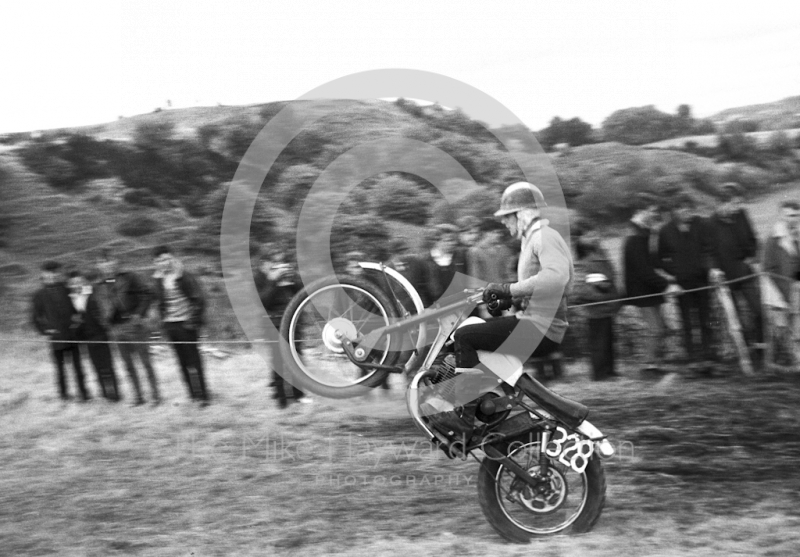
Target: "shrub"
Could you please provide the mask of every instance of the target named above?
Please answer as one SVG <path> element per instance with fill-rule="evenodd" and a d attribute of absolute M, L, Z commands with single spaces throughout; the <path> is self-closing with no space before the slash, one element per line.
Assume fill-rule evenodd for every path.
<path fill-rule="evenodd" d="M 145 189 L 134 189 L 126 192 L 123 197 L 124 201 L 129 204 L 147 207 L 152 207 L 156 208 L 162 206 L 157 196 Z"/>
<path fill-rule="evenodd" d="M 410 180 L 396 175 L 388 175 L 379 181 L 372 190 L 373 194 L 373 202 L 378 215 L 386 219 L 399 221 L 417 225 L 424 225 L 428 220 L 432 204 L 437 196 L 429 188 L 425 188 Z"/>
<path fill-rule="evenodd" d="M 124 236 L 133 237 L 140 237 L 149 235 L 160 230 L 159 222 L 154 219 L 145 215 L 134 215 L 126 219 L 117 226 L 117 231 Z"/>

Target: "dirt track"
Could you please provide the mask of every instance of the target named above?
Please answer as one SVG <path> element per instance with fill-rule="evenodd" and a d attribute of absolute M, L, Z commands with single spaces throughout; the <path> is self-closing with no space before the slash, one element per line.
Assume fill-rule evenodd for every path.
<path fill-rule="evenodd" d="M 258 358 L 244 354 L 224 361 L 210 360 L 210 384 L 219 397 L 207 410 L 188 405 L 170 353 L 157 361 L 168 403 L 158 407 L 113 406 L 102 401 L 64 406 L 56 400 L 51 367 L 42 346 L 3 350 L 4 373 L 0 401 L 4 418 L 0 457 L 4 473 L 0 485 L 0 534 L 4 555 L 296 555 L 482 555 L 486 554 L 597 555 L 796 555 L 800 544 L 800 511 L 797 507 L 800 410 L 800 375 L 785 375 L 746 380 L 735 374 L 727 378 L 645 378 L 624 367 L 624 380 L 600 384 L 587 382 L 580 364 L 570 365 L 567 378 L 554 386 L 558 392 L 582 400 L 593 408 L 592 420 L 614 439 L 621 454 L 606 464 L 609 485 L 607 506 L 595 530 L 586 536 L 547 539 L 528 548 L 507 545 L 491 530 L 478 507 L 475 486 L 477 463 L 447 460 L 420 437 L 408 419 L 377 419 L 319 404 L 296 406 L 281 414 L 267 397 L 266 375 Z"/>

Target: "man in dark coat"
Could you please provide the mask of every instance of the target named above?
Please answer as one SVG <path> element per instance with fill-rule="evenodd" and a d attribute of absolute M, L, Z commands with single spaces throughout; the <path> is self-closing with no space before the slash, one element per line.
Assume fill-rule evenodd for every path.
<path fill-rule="evenodd" d="M 277 246 L 268 245 L 263 247 L 259 259 L 259 267 L 254 275 L 254 280 L 261 302 L 264 307 L 273 326 L 278 330 L 285 310 L 292 298 L 301 288 L 299 279 L 290 264 L 285 263 L 284 255 Z M 271 352 L 271 379 L 270 386 L 273 390 L 273 396 L 282 410 L 288 407 L 287 389 L 291 387 L 294 400 L 301 402 L 311 401 L 302 391 L 286 380 L 290 371 L 285 365 L 278 345 L 273 345 Z"/>
<path fill-rule="evenodd" d="M 714 248 L 706 221 L 694 213 L 696 205 L 692 197 L 685 193 L 679 196 L 672 213 L 672 219 L 660 229 L 658 251 L 661 269 L 673 277 L 680 289 L 689 290 L 708 287 L 712 253 Z M 695 292 L 681 293 L 678 297 L 684 335 L 684 341 L 687 357 L 691 360 L 696 360 L 702 348 L 705 359 L 716 360 L 713 345 L 709 290 L 700 290 Z M 701 344 L 698 348 L 694 341 L 695 313 L 701 334 Z"/>
<path fill-rule="evenodd" d="M 624 274 L 627 297 L 647 296 L 627 303 L 640 308 L 641 315 L 647 325 L 649 336 L 647 340 L 646 370 L 657 370 L 663 354 L 663 341 L 667 330 L 661 311 L 661 306 L 664 301 L 663 292 L 669 286 L 669 281 L 656 271 L 657 264 L 656 254 L 652 253 L 650 247 L 651 232 L 657 225 L 661 208 L 658 198 L 649 194 L 641 194 L 639 197 L 640 207 L 631 219 L 631 232 L 624 242 Z"/>
<path fill-rule="evenodd" d="M 601 245 L 599 237 L 585 224 L 579 223 L 574 230 L 576 258 L 574 265 L 574 281 L 570 299 L 571 304 L 599 304 L 579 309 L 579 313 L 585 314 L 588 322 L 588 340 L 594 381 L 598 381 L 619 375 L 615 370 L 614 327 L 614 318 L 620 308 L 620 303 L 615 301 L 619 296 L 615 283 L 615 270 L 607 254 Z"/>
<path fill-rule="evenodd" d="M 709 219 L 711 239 L 713 243 L 711 276 L 728 281 L 733 281 L 755 274 L 751 265 L 755 260 L 758 248 L 758 241 L 746 210 L 742 205 L 744 200 L 742 187 L 738 183 L 731 182 L 721 185 L 719 193 L 722 203 Z M 750 326 L 745 325 L 749 343 L 756 344 L 752 351 L 754 362 L 759 367 L 763 362 L 763 324 L 760 288 L 757 276 L 748 279 L 732 282 L 729 286 L 732 296 L 744 298 L 753 320 Z"/>
<path fill-rule="evenodd" d="M 99 279 L 99 275 L 85 274 L 78 270 L 73 270 L 68 275 L 69 294 L 72 304 L 80 319 L 80 324 L 77 330 L 77 338 L 81 341 L 88 341 L 87 350 L 98 378 L 98 383 L 104 398 L 115 402 L 120 400 L 118 383 L 114 368 L 109 339 L 107 332 L 108 324 L 104 322 L 104 318 L 97 295 L 93 290 L 92 283 Z"/>
<path fill-rule="evenodd" d="M 44 285 L 33 295 L 32 323 L 41 334 L 50 336 L 52 356 L 56 365 L 59 394 L 62 400 L 69 400 L 64 363 L 65 355 L 71 354 L 78 390 L 82 401 L 86 401 L 91 398 L 86 388 L 77 339 L 77 329 L 79 325 L 79 318 L 72 304 L 61 274 L 61 265 L 53 260 L 43 263 L 41 279 Z"/>
<path fill-rule="evenodd" d="M 133 272 L 120 270 L 118 258 L 111 250 L 103 250 L 96 264 L 102 275 L 102 280 L 95 287 L 103 314 L 103 321 L 110 325 L 110 335 L 117 343 L 117 347 L 123 360 L 135 393 L 134 404 L 141 405 L 145 402 L 134 360 L 134 356 L 138 357 L 147 374 L 151 389 L 153 401 L 157 405 L 161 400 L 157 379 L 149 351 L 150 330 L 146 322 L 146 317 L 152 301 L 152 292 L 143 279 Z"/>
<path fill-rule="evenodd" d="M 452 288 L 458 289 L 465 288 L 466 284 L 457 285 L 452 281 L 458 272 L 466 275 L 465 263 L 467 258 L 461 257 L 457 254 L 459 229 L 453 224 L 440 224 L 435 227 L 429 240 L 429 249 L 418 256 L 409 258 L 405 261 L 406 269 L 404 274 L 415 288 L 419 294 L 424 306 L 428 307 L 441 298 L 452 284 Z"/>
<path fill-rule="evenodd" d="M 153 253 L 156 270 L 153 276 L 156 286 L 156 297 L 163 327 L 168 338 L 173 344 L 179 363 L 183 378 L 192 400 L 198 401 L 204 406 L 208 405 L 210 398 L 206 384 L 203 362 L 199 350 L 198 338 L 200 328 L 204 325 L 205 298 L 197 278 L 183 267 L 182 263 L 174 256 L 168 245 L 156 246 Z"/>

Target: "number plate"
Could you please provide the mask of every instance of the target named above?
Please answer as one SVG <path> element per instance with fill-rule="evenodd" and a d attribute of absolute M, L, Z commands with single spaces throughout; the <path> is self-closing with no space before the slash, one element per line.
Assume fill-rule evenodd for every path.
<path fill-rule="evenodd" d="M 557 427 L 545 450 L 546 455 L 571 468 L 578 473 L 583 473 L 594 451 L 594 442 L 589 440 L 584 439 L 577 433 L 569 434 L 563 427 Z"/>

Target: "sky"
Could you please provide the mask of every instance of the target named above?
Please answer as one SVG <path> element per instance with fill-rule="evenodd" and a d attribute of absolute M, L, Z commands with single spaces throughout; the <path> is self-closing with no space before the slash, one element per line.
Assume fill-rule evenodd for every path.
<path fill-rule="evenodd" d="M 800 93 L 800 1 L 725 2 L 709 1 L 632 2 L 446 1 L 433 2 L 348 0 L 335 2 L 193 1 L 21 1 L 0 3 L 0 48 L 5 52 L 0 91 L 0 133 L 94 124 L 168 107 L 247 104 L 294 99 L 327 82 L 360 71 L 390 68 L 426 70 L 462 81 L 493 97 L 533 130 L 545 127 L 552 117 L 578 117 L 598 127 L 614 110 L 651 104 L 673 114 L 679 104 L 690 104 L 696 117 L 704 117 L 727 108 L 777 100 Z"/>

